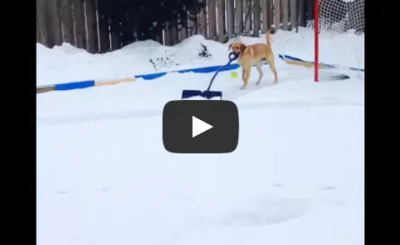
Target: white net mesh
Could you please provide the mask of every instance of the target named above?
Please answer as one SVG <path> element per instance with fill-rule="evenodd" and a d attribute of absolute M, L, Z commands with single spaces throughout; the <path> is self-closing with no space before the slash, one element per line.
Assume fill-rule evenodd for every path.
<path fill-rule="evenodd" d="M 337 67 L 343 67 L 360 69 L 364 69 L 364 40 L 363 35 L 365 28 L 365 10 L 364 6 L 365 0 L 320 0 L 319 7 L 319 62 L 332 64 Z M 363 71 L 354 71 L 358 77 L 363 77 Z M 332 39 L 335 39 L 335 45 L 332 46 Z M 330 42 L 325 42 L 328 38 Z"/>
<path fill-rule="evenodd" d="M 332 31 L 340 33 L 344 33 L 350 31 L 359 34 L 364 32 L 365 24 L 365 10 L 364 6 L 365 0 L 321 0 L 319 6 L 319 22 L 320 32 L 327 31 Z"/>

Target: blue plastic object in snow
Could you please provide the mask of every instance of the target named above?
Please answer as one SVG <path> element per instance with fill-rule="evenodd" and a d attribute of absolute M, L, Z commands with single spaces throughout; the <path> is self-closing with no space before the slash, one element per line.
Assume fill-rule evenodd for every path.
<path fill-rule="evenodd" d="M 229 62 L 225 65 L 220 67 L 215 73 L 211 80 L 209 85 L 206 91 L 196 90 L 183 90 L 182 97 L 182 99 L 185 99 L 193 97 L 198 96 L 208 99 L 210 99 L 216 97 L 220 97 L 222 101 L 222 92 L 220 91 L 210 91 L 212 85 L 215 78 L 220 71 L 225 67 L 229 65 L 239 57 L 239 53 L 235 53 L 231 52 L 228 57 L 229 58 Z"/>

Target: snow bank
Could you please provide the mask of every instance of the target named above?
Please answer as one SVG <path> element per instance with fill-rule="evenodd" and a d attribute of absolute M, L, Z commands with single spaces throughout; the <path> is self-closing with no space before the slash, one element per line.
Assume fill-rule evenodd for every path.
<path fill-rule="evenodd" d="M 228 47 L 232 42 L 240 40 L 247 44 L 252 44 L 261 42 L 266 43 L 265 34 L 258 38 L 240 36 L 230 40 L 224 44 L 206 39 L 199 35 L 195 35 L 172 47 L 166 47 L 154 41 L 141 41 L 126 46 L 119 50 L 103 54 L 89 54 L 85 50 L 79 49 L 67 44 L 49 49 L 37 43 L 37 85 L 42 85 L 85 80 L 104 80 L 131 77 L 136 75 L 182 69 L 227 64 Z M 329 33 L 321 36 L 320 47 L 320 62 L 364 68 L 364 37 L 351 34 L 343 35 Z M 284 31 L 279 31 L 271 37 L 275 54 L 288 54 L 306 60 L 314 61 L 314 42 L 313 31 L 307 28 L 299 28 L 299 33 Z M 198 55 L 203 51 L 202 45 L 206 45 L 210 57 L 202 57 Z"/>

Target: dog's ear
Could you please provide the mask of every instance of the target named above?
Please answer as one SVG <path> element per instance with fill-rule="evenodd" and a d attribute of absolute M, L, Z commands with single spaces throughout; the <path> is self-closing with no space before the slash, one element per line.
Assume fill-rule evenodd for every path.
<path fill-rule="evenodd" d="M 228 51 L 232 48 L 232 44 L 230 44 L 228 48 Z"/>
<path fill-rule="evenodd" d="M 246 48 L 246 45 L 242 43 L 240 45 L 240 52 L 243 53 Z"/>

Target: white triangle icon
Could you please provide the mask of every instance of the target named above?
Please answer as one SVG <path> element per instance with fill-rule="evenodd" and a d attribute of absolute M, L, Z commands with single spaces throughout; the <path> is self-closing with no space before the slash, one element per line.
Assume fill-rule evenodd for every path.
<path fill-rule="evenodd" d="M 202 133 L 212 128 L 213 128 L 213 126 L 209 124 L 208 124 L 201 120 L 193 116 L 192 117 L 192 138 L 193 138 Z"/>

